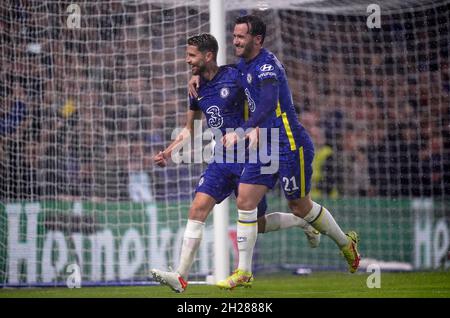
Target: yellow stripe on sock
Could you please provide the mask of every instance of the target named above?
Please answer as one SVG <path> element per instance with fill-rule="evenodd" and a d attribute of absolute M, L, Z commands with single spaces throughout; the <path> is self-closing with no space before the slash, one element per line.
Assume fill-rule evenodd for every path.
<path fill-rule="evenodd" d="M 248 226 L 255 226 L 257 225 L 257 221 L 253 221 L 248 223 L 243 223 L 239 221 L 237 222 L 239 225 Z"/>
<path fill-rule="evenodd" d="M 321 208 L 321 209 L 317 217 L 313 221 L 309 222 L 311 225 L 314 223 L 318 222 L 323 216 L 323 209 L 324 209 L 322 205 Z"/>

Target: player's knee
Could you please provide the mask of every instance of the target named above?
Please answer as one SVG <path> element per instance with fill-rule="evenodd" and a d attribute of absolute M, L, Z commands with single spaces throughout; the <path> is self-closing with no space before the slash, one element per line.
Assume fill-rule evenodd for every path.
<path fill-rule="evenodd" d="M 237 208 L 240 210 L 250 211 L 255 209 L 257 208 L 258 202 L 250 198 L 241 196 L 238 196 L 236 200 Z"/>
<path fill-rule="evenodd" d="M 312 202 L 309 198 L 300 198 L 302 199 L 292 200 L 288 202 L 289 207 L 293 214 L 299 217 L 305 217 L 313 207 Z"/>
<path fill-rule="evenodd" d="M 189 219 L 204 222 L 206 219 L 209 211 L 203 207 L 194 205 L 193 207 L 192 205 L 189 211 Z"/>

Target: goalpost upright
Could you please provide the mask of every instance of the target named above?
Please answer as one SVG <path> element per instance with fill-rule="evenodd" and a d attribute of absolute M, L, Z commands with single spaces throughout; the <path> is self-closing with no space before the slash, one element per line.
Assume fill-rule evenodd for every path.
<path fill-rule="evenodd" d="M 230 263 L 229 256 L 228 235 L 229 213 L 229 199 L 227 198 L 220 204 L 215 206 L 213 213 L 214 223 L 214 281 L 216 282 L 226 278 L 229 274 L 229 269 Z M 217 58 L 218 65 L 224 65 L 226 62 L 225 12 L 224 7 L 223 0 L 210 0 L 209 4 L 210 20 L 210 31 L 217 39 L 219 46 L 219 50 Z"/>

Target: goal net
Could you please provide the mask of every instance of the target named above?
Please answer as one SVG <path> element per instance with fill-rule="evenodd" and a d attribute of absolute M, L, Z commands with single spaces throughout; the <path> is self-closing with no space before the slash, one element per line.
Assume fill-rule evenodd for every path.
<path fill-rule="evenodd" d="M 187 106 L 187 89 L 188 69 L 185 61 L 185 44 L 187 36 L 209 31 L 208 6 L 206 1 L 115 1 L 2 1 L 0 5 L 1 56 L 0 63 L 1 119 L 0 134 L 1 179 L 0 186 L 0 285 L 63 284 L 80 272 L 83 285 L 103 283 L 114 284 L 149 281 L 148 270 L 153 267 L 165 269 L 177 263 L 183 232 L 192 195 L 202 168 L 202 163 L 173 165 L 164 170 L 151 165 L 151 157 L 170 143 L 173 129 L 184 125 Z M 191 278 L 211 272 L 211 237 L 209 227 Z M 69 268 L 74 263 L 79 269 Z"/>
<path fill-rule="evenodd" d="M 185 62 L 185 44 L 187 36 L 210 31 L 209 0 L 174 1 L 128 0 L 94 1 L 7 1 L 0 5 L 0 286 L 73 285 L 79 273 L 83 284 L 149 284 L 148 270 L 153 267 L 165 269 L 177 265 L 184 227 L 196 184 L 204 167 L 203 163 L 180 164 L 159 169 L 151 164 L 151 156 L 171 142 L 173 129 L 184 126 L 187 107 L 187 83 L 189 70 Z M 285 65 L 300 120 L 313 137 L 316 149 L 312 194 L 314 199 L 327 207 L 344 230 L 357 230 L 361 237 L 361 252 L 367 265 L 374 262 L 393 269 L 436 268 L 448 265 L 450 172 L 449 31 L 449 1 L 378 1 L 378 7 L 369 6 L 371 1 L 243 1 L 225 1 L 227 44 L 232 43 L 233 17 L 247 13 L 260 13 L 268 23 L 266 47 L 274 52 Z M 311 250 L 299 228 L 259 235 L 255 253 L 255 271 L 292 270 L 304 266 L 315 269 L 345 269 L 345 264 L 330 238 L 323 238 L 319 248 Z M 203 280 L 214 271 L 212 223 L 208 220 L 206 231 L 190 279 Z M 236 263 L 235 234 L 236 207 L 232 200 L 229 227 L 231 267 Z M 289 211 L 282 193 L 277 188 L 269 194 L 269 211 Z M 236 61 L 230 44 L 227 49 L 227 64 Z"/>
<path fill-rule="evenodd" d="M 361 237 L 362 269 L 371 264 L 378 264 L 382 269 L 405 270 L 416 268 L 440 268 L 449 266 L 449 247 L 450 143 L 449 54 L 450 40 L 449 1 L 278 1 L 275 5 L 270 1 L 228 1 L 227 22 L 244 11 L 257 12 L 269 21 L 265 46 L 275 52 L 286 68 L 293 97 L 301 121 L 313 138 L 316 150 L 314 164 L 312 198 L 329 209 L 344 231 L 357 230 Z M 261 269 L 281 268 L 296 269 L 304 266 L 315 269 L 344 269 L 345 265 L 334 243 L 328 238 L 322 240 L 320 248 L 310 250 L 301 231 L 294 229 L 259 235 L 256 256 L 256 266 Z M 288 210 L 281 194 L 277 194 L 270 209 Z M 228 24 L 227 43 L 231 43 L 232 24 Z M 233 60 L 233 50 L 229 47 L 227 60 Z"/>

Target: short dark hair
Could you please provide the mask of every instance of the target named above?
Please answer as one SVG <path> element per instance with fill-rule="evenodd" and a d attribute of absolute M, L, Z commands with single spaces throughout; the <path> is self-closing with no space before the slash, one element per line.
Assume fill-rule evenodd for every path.
<path fill-rule="evenodd" d="M 263 43 L 265 38 L 266 32 L 266 25 L 261 18 L 255 15 L 246 15 L 244 16 L 240 16 L 235 19 L 235 24 L 247 24 L 248 28 L 250 34 L 254 36 L 261 35 L 262 38 L 261 43 Z"/>
<path fill-rule="evenodd" d="M 201 34 L 192 36 L 187 39 L 187 44 L 190 45 L 196 46 L 200 52 L 204 53 L 208 52 L 212 52 L 214 56 L 214 59 L 216 59 L 218 51 L 218 43 L 215 37 L 212 35 L 208 33 L 205 33 Z"/>

